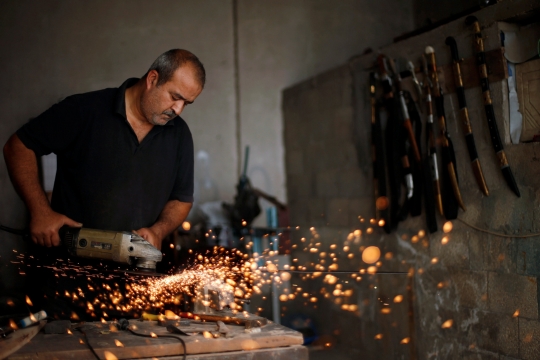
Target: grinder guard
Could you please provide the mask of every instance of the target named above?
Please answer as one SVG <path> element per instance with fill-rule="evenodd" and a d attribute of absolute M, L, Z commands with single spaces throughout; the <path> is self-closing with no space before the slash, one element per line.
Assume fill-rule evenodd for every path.
<path fill-rule="evenodd" d="M 156 263 L 162 260 L 162 253 L 143 238 L 133 233 L 91 229 L 83 228 L 74 228 L 65 226 L 60 229 L 59 233 L 62 243 L 67 247 L 70 254 L 80 257 L 109 260 L 130 265 L 135 261 L 135 266 L 142 270 L 155 271 L 156 267 Z"/>

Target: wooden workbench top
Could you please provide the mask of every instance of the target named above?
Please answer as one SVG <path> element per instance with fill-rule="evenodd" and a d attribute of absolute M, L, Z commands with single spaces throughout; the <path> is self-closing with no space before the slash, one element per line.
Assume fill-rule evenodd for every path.
<path fill-rule="evenodd" d="M 180 341 L 170 338 L 160 338 L 159 335 L 173 335 L 155 321 L 146 321 L 130 320 L 131 328 L 135 325 L 137 333 L 146 334 L 155 333 L 158 338 L 149 338 L 136 336 L 127 331 L 119 331 L 111 324 L 98 322 L 85 324 L 83 329 L 87 336 L 90 344 L 101 359 L 122 359 L 147 358 L 169 356 L 181 356 L 183 352 L 183 347 Z M 188 336 L 176 335 L 181 337 L 186 343 L 187 354 L 207 354 L 276 348 L 301 345 L 303 341 L 302 335 L 298 332 L 271 322 L 260 328 L 260 332 L 246 332 L 243 326 L 235 325 L 226 325 L 231 330 L 227 337 L 221 336 L 217 338 L 210 337 L 211 332 L 217 332 L 217 323 L 209 322 L 204 323 L 191 321 L 189 326 L 178 326 L 178 328 L 187 333 L 198 331 L 207 331 L 206 337 L 200 333 Z M 95 359 L 84 339 L 83 333 L 73 329 L 72 334 L 49 334 L 39 333 L 26 345 L 8 358 L 10 360 L 47 359 L 75 359 L 80 360 Z"/>

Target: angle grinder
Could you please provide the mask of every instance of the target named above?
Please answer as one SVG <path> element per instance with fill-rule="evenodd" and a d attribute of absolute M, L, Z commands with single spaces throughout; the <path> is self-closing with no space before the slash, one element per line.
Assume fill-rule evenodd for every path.
<path fill-rule="evenodd" d="M 124 232 L 71 227 L 64 226 L 59 230 L 59 234 L 62 245 L 67 247 L 68 251 L 71 255 L 86 258 L 108 260 L 129 265 L 133 265 L 141 271 L 148 272 L 156 272 L 156 263 L 162 261 L 162 253 L 139 235 L 129 232 Z M 28 231 L 15 229 L 0 225 L 0 229 L 15 234 L 20 235 L 28 239 L 30 238 Z"/>
<path fill-rule="evenodd" d="M 70 254 L 80 257 L 87 258 L 109 260 L 130 265 L 135 265 L 139 270 L 146 271 L 156 271 L 156 263 L 162 261 L 162 253 L 139 235 L 129 232 L 122 232 L 82 228 L 67 227 L 65 226 L 60 229 L 59 233 L 61 241 L 67 248 Z"/>

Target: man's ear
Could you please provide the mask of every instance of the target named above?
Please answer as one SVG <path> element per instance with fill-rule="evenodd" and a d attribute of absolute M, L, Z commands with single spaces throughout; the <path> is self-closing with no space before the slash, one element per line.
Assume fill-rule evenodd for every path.
<path fill-rule="evenodd" d="M 157 85 L 159 78 L 159 73 L 155 70 L 150 70 L 147 75 L 146 80 L 146 85 L 148 89 L 154 86 L 158 86 Z"/>

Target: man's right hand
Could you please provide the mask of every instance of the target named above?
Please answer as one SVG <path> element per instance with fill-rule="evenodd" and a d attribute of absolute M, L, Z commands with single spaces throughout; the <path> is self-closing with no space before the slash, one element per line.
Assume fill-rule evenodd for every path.
<path fill-rule="evenodd" d="M 31 218 L 30 227 L 31 237 L 34 243 L 39 245 L 48 247 L 60 245 L 59 229 L 65 225 L 72 227 L 82 227 L 82 224 L 75 221 L 64 215 L 54 212 L 52 209 Z"/>

